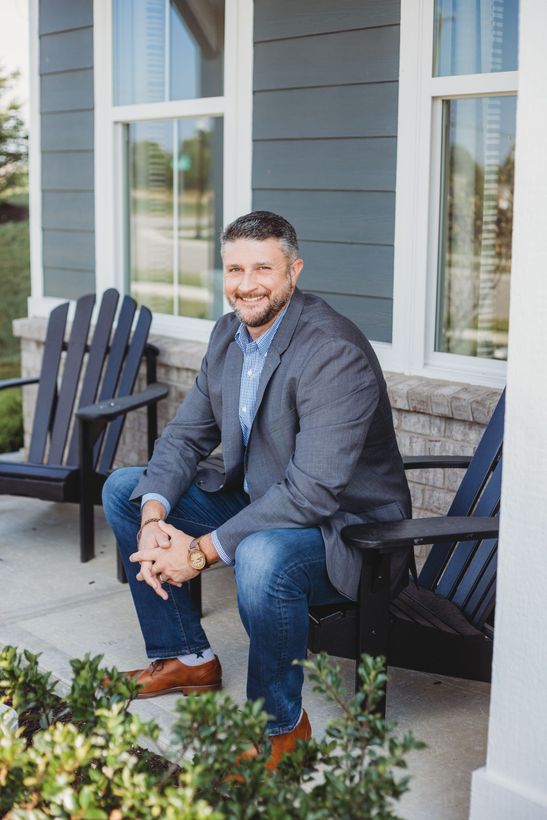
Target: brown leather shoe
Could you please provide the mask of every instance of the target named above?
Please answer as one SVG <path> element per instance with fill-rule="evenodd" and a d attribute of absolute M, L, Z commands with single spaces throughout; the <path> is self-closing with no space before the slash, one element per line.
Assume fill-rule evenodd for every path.
<path fill-rule="evenodd" d="M 271 754 L 265 765 L 267 769 L 271 770 L 276 769 L 284 755 L 295 750 L 298 740 L 309 741 L 312 735 L 311 727 L 307 713 L 303 710 L 302 716 L 296 727 L 289 732 L 276 735 L 269 736 L 271 747 Z M 237 762 L 247 759 L 257 757 L 258 751 L 257 746 L 252 746 L 238 757 Z M 243 782 L 243 777 L 238 773 L 227 776 L 226 781 Z"/>
<path fill-rule="evenodd" d="M 161 659 L 155 660 L 145 669 L 126 672 L 126 676 L 130 677 L 142 687 L 137 696 L 138 700 L 181 691 L 184 695 L 209 691 L 216 691 L 222 689 L 222 669 L 217 656 L 212 660 L 196 666 L 189 666 L 174 658 L 165 660 Z"/>
<path fill-rule="evenodd" d="M 312 735 L 311 727 L 307 713 L 304 709 L 301 718 L 299 722 L 294 729 L 289 732 L 270 736 L 269 738 L 271 745 L 271 754 L 266 764 L 266 769 L 276 769 L 284 755 L 295 750 L 298 740 L 309 741 Z"/>

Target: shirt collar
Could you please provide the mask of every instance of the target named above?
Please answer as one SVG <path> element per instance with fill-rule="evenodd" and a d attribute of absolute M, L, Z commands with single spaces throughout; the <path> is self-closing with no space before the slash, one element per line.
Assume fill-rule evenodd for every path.
<path fill-rule="evenodd" d="M 260 354 L 263 356 L 268 352 L 276 332 L 284 317 L 288 307 L 288 304 L 279 315 L 269 329 L 255 340 L 252 339 L 245 325 L 241 322 L 235 335 L 235 339 L 239 347 L 244 353 L 248 350 L 250 345 L 254 345 Z M 251 350 L 256 349 L 252 346 Z"/>

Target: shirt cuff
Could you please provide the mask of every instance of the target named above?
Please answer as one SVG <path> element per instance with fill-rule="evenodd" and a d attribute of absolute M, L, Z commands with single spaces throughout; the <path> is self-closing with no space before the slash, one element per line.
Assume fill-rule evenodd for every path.
<path fill-rule="evenodd" d="M 142 496 L 141 501 L 141 510 L 145 503 L 152 500 L 157 501 L 163 505 L 166 512 L 166 516 L 168 516 L 171 510 L 171 506 L 169 502 L 165 497 L 160 494 L 156 493 L 147 493 Z"/>
<path fill-rule="evenodd" d="M 214 545 L 221 560 L 226 564 L 232 566 L 236 563 L 226 554 L 221 545 L 218 537 L 216 531 L 212 531 L 210 534 Z"/>

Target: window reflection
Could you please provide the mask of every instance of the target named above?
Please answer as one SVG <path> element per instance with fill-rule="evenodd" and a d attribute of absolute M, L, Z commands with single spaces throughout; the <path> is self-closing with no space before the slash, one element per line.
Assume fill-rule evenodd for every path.
<path fill-rule="evenodd" d="M 506 360 L 509 307 L 513 198 L 516 100 L 514 96 L 491 96 L 471 99 L 448 100 L 443 103 L 443 163 L 441 205 L 441 240 L 439 256 L 439 280 L 437 300 L 436 350 L 445 352 Z"/>
<path fill-rule="evenodd" d="M 141 303 L 145 303 L 156 312 L 210 319 L 219 317 L 222 312 L 222 268 L 216 239 L 222 223 L 222 120 L 218 118 L 193 119 L 133 123 L 127 127 L 128 141 L 128 157 L 130 288 L 132 295 Z"/>
<path fill-rule="evenodd" d="M 117 0 L 113 0 L 113 30 L 114 104 L 122 105 L 216 96 L 223 95 L 224 9 L 224 0 Z"/>
<path fill-rule="evenodd" d="M 517 70 L 518 20 L 518 0 L 435 0 L 434 29 L 434 49 L 433 76 L 442 76 Z"/>

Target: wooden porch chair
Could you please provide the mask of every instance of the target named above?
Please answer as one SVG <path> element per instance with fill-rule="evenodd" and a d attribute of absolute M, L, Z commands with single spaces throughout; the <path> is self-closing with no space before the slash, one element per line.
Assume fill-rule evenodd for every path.
<path fill-rule="evenodd" d="M 363 652 L 386 656 L 388 665 L 489 682 L 491 674 L 496 575 L 498 520 L 501 487 L 502 449 L 505 393 L 503 393 L 473 457 L 420 456 L 404 459 L 406 469 L 468 467 L 447 516 L 345 527 L 343 541 L 364 553 L 358 604 L 311 608 L 309 647 L 312 652 L 326 651 L 339 657 L 358 658 Z M 406 550 L 420 544 L 434 544 L 416 583 L 412 582 L 392 602 L 389 590 L 391 556 L 399 550 Z"/>
<path fill-rule="evenodd" d="M 132 334 L 137 305 L 129 295 L 123 298 L 115 326 L 114 324 L 119 295 L 115 289 L 109 289 L 104 293 L 91 339 L 91 320 L 96 298 L 93 294 L 82 296 L 77 301 L 69 339 L 65 340 L 69 303 L 60 304 L 49 316 L 40 376 L 30 378 L 20 378 L 0 381 L 0 389 L 37 383 L 38 389 L 27 462 L 0 461 L 0 494 L 33 497 L 51 501 L 80 503 L 80 553 L 82 562 L 94 558 L 94 504 L 101 504 L 101 488 L 112 467 L 126 414 L 130 411 L 146 405 L 148 413 L 148 450 L 151 455 L 157 432 L 156 403 L 168 394 L 168 386 L 156 383 L 157 348 L 147 342 L 152 317 L 148 308 L 142 306 Z M 132 394 L 143 357 L 146 362 L 147 386 L 143 392 Z"/>

